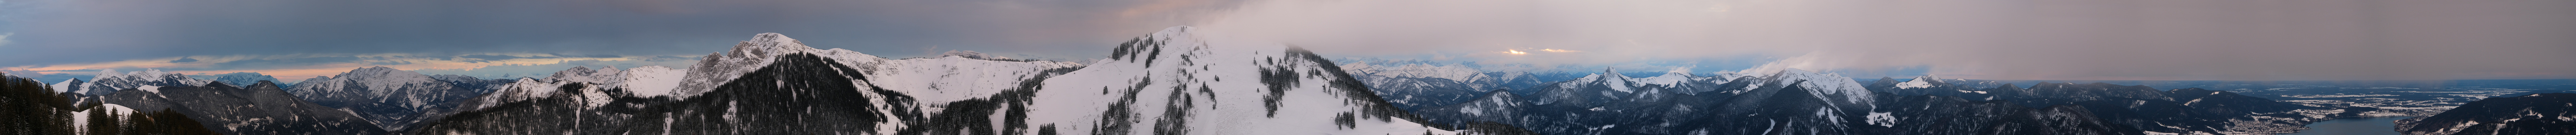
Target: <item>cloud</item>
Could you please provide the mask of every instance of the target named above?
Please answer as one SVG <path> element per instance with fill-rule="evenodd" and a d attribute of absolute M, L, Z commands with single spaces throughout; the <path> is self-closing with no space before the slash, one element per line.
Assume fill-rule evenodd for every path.
<path fill-rule="evenodd" d="M 505 60 L 514 59 L 535 59 L 554 58 L 558 57 L 538 56 L 528 56 L 524 57 L 520 56 L 500 55 L 481 55 L 469 55 L 455 56 L 461 58 L 466 58 L 479 59 L 489 61 Z"/>
<path fill-rule="evenodd" d="M 180 58 L 200 60 L 196 62 L 168 62 L 168 58 L 150 58 L 102 62 L 0 67 L 0 71 L 30 74 L 90 74 L 106 69 L 125 71 L 137 71 L 145 69 L 155 69 L 179 73 L 219 73 L 252 72 L 278 76 L 285 80 L 301 80 L 315 76 L 335 75 L 353 69 L 380 66 L 406 70 L 433 71 L 440 73 L 494 77 L 535 74 L 540 75 L 576 66 L 602 67 L 607 66 L 632 67 L 650 65 L 673 66 L 677 68 L 683 68 L 696 62 L 697 57 L 681 56 L 633 56 L 604 58 L 590 57 L 555 57 L 539 56 L 549 54 L 482 54 L 460 55 L 489 58 L 493 59 L 471 58 L 457 59 L 453 56 L 422 57 L 418 54 L 306 54 L 302 55 L 230 55 L 184 56 Z M 529 70 L 529 69 L 550 69 L 552 70 Z"/>
<path fill-rule="evenodd" d="M 2223 0 L 2105 1 L 1972 0 L 1946 2 L 1710 0 L 1555 1 L 1549 0 L 1370 0 L 1366 1 L 1234 0 L 648 0 L 618 1 L 568 0 L 504 1 L 161 0 L 121 1 L 67 0 L 18 0 L 0 11 L 0 36 L 8 48 L 0 50 L 0 66 L 130 68 L 192 56 L 205 61 L 165 65 L 218 66 L 211 64 L 239 60 L 279 60 L 357 54 L 392 54 L 334 63 L 353 65 L 403 63 L 407 67 L 451 66 L 544 63 L 586 59 L 656 61 L 655 56 L 700 56 L 725 49 L 755 33 L 785 33 L 817 48 L 845 48 L 884 57 L 933 57 L 941 50 L 971 50 L 1016 58 L 1099 58 L 1117 42 L 1175 25 L 1197 26 L 1212 35 L 1298 45 L 1332 57 L 1382 57 L 1474 62 L 1522 70 L 1596 69 L 1605 67 L 1653 69 L 1680 67 L 1702 70 L 1752 69 L 1774 61 L 1806 63 L 1802 69 L 1830 72 L 1898 75 L 1921 74 L 1992 79 L 2235 80 L 2576 78 L 2576 32 L 2576 16 L 2559 15 L 2576 11 L 2576 1 L 2227 1 Z M 235 65 L 243 68 L 318 69 L 293 65 Z"/>
<path fill-rule="evenodd" d="M 689 0 L 379 1 L 302 0 L 230 0 L 208 1 L 180 0 L 98 1 L 90 0 L 12 0 L 8 4 L 30 8 L 0 8 L 0 32 L 14 32 L 12 48 L 0 50 L 0 57 L 83 56 L 45 59 L 0 59 L 1 64 L 54 64 L 205 55 L 281 55 L 327 53 L 355 54 L 398 53 L 450 56 L 489 53 L 536 53 L 532 56 L 605 58 L 632 55 L 697 55 L 724 50 L 756 33 L 786 33 L 819 48 L 844 48 L 895 58 L 935 56 L 937 52 L 916 52 L 908 50 L 936 45 L 952 49 L 1082 58 L 1107 55 L 1107 48 L 1128 38 L 1172 26 L 1182 25 L 1240 4 L 1233 0 L 849 0 Z"/>
<path fill-rule="evenodd" d="M 604 54 L 583 55 L 579 55 L 557 54 L 550 54 L 551 55 L 565 57 L 573 57 L 594 58 L 616 58 L 623 57 L 618 55 Z"/>
<path fill-rule="evenodd" d="M 1600 65 L 1699 59 L 1766 59 L 1784 62 L 1760 67 L 1765 71 L 1791 67 L 1815 71 L 1874 72 L 1921 72 L 1945 76 L 1990 79 L 2101 80 L 2358 80 L 2576 78 L 2576 38 L 2576 27 L 2563 27 L 2576 21 L 2576 16 L 2553 15 L 2575 11 L 2576 1 L 2169 1 L 2062 1 L 1984 0 L 1940 2 L 1723 0 L 1705 1 L 1390 0 L 1386 1 L 1256 1 L 1195 26 L 1212 33 L 1300 45 L 1325 55 L 1340 57 L 1420 57 L 1424 54 L 1489 64 Z M 1551 54 L 1522 49 L 1526 56 L 1499 52 L 1519 48 L 1584 50 L 1580 52 Z"/>
<path fill-rule="evenodd" d="M 175 60 L 169 61 L 169 63 L 178 63 L 193 62 L 200 61 L 198 60 L 186 57 L 182 57 L 182 58 Z"/>
<path fill-rule="evenodd" d="M 8 45 L 10 42 L 9 37 L 16 34 L 14 33 L 0 33 L 0 46 L 4 46 Z"/>

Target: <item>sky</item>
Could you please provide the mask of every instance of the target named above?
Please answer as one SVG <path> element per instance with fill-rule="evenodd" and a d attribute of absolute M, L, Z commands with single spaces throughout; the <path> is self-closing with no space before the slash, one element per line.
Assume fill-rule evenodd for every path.
<path fill-rule="evenodd" d="M 950 50 L 971 50 L 1009 57 L 1077 61 L 1104 57 L 1116 43 L 1168 27 L 1193 25 L 1209 35 L 1296 45 L 1333 57 L 1408 59 L 1496 64 L 1550 65 L 1530 70 L 1595 70 L 1599 67 L 1700 72 L 1753 72 L 1791 68 L 1841 73 L 1858 78 L 1929 75 L 1957 78 L 2016 80 L 2433 80 L 2456 79 L 2576 79 L 2576 15 L 2576 1 L 2537 0 L 2375 1 L 2216 0 L 2115 0 L 2093 1 L 2007 0 L 1920 1 L 1842 0 L 1287 0 L 465 0 L 416 1 L 268 0 L 0 0 L 0 71 L 15 74 L 89 74 L 104 68 L 125 71 L 155 69 L 194 74 L 258 72 L 293 81 L 376 65 L 441 74 L 462 74 L 492 77 L 548 73 L 573 66 L 681 66 L 759 33 L 783 33 L 818 48 L 841 48 L 887 57 L 926 57 Z"/>

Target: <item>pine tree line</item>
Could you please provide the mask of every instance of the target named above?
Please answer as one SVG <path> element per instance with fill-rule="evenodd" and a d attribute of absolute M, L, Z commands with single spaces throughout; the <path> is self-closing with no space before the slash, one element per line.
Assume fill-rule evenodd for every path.
<path fill-rule="evenodd" d="M 0 121 L 5 121 L 0 123 L 0 135 L 73 135 L 78 133 L 72 124 L 71 113 L 73 107 L 67 98 L 56 93 L 47 86 L 35 81 L 11 76 L 13 77 L 0 77 Z"/>
<path fill-rule="evenodd" d="M 200 122 L 175 111 L 167 109 L 156 111 L 115 114 L 99 103 L 88 103 L 75 107 L 67 96 L 57 92 L 46 85 L 31 79 L 8 76 L 0 78 L 0 135 L 220 135 L 202 126 Z M 87 113 L 85 124 L 75 125 L 76 120 L 72 112 Z"/>

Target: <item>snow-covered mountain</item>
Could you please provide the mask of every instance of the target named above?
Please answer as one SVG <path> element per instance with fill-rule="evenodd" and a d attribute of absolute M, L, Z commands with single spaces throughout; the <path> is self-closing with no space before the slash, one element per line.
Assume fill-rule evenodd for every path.
<path fill-rule="evenodd" d="M 273 76 L 265 75 L 260 73 L 246 72 L 236 72 L 234 73 L 229 73 L 210 75 L 212 76 L 206 78 L 211 78 L 215 81 L 223 82 L 229 84 L 255 84 L 260 81 L 281 82 Z"/>
<path fill-rule="evenodd" d="M 1926 76 L 1920 76 L 1910 80 L 1898 81 L 1892 78 L 1882 78 L 1864 86 L 1871 91 L 1883 92 L 1899 96 L 1928 95 L 1954 96 L 1967 99 L 1990 100 L 1991 96 L 1985 96 L 1980 94 L 1993 93 L 1982 90 L 1995 87 L 1994 86 L 1970 85 L 1971 84 L 1985 84 L 1993 81 L 1950 80 L 1946 80 L 1933 76 Z"/>
<path fill-rule="evenodd" d="M 849 65 L 855 65 L 854 69 L 871 69 L 888 59 L 838 48 L 826 50 L 809 47 L 798 41 L 780 34 L 765 33 L 756 35 L 752 40 L 742 41 L 727 52 L 711 53 L 696 64 L 691 66 L 676 87 L 668 93 L 638 93 L 640 94 L 660 96 L 671 96 L 675 98 L 684 98 L 707 92 L 745 74 L 769 65 L 782 56 L 792 54 L 807 54 L 831 58 L 834 62 Z"/>
<path fill-rule="evenodd" d="M 1005 90 L 1017 88 L 1046 74 L 1058 74 L 1080 68 L 1085 65 L 1071 62 L 1033 61 L 1026 62 L 985 60 L 962 55 L 947 55 L 940 58 L 924 58 L 884 60 L 872 69 L 859 69 L 871 78 L 877 78 L 870 82 L 882 88 L 901 91 L 923 103 L 944 103 L 977 98 L 988 98 Z"/>
<path fill-rule="evenodd" d="M 1498 124 L 1511 125 L 1508 123 L 1527 123 L 1525 119 L 1527 115 L 1521 114 L 1528 106 L 1527 100 L 1507 90 L 1497 90 L 1484 93 L 1468 102 L 1470 104 L 1456 104 L 1432 107 L 1425 107 L 1417 109 L 1409 109 L 1435 123 L 1444 123 L 1461 124 L 1481 122 L 1494 122 Z"/>
<path fill-rule="evenodd" d="M 1028 106 L 1027 124 L 1041 127 L 1038 133 L 1151 134 L 1454 134 L 1393 106 L 1330 61 L 1301 49 L 1272 43 L 1241 42 L 1194 34 L 1191 27 L 1170 28 L 1124 44 L 1112 51 L 1111 59 L 1044 81 Z"/>
<path fill-rule="evenodd" d="M 2368 112 L 2347 107 L 2282 102 L 2218 91 L 2196 89 L 2158 90 L 2144 86 L 2126 86 L 2107 84 L 2044 83 L 2027 88 L 1987 81 L 1948 79 L 1926 76 L 1908 81 L 1885 79 L 1866 85 L 1842 76 L 1789 69 L 1768 74 L 1699 76 L 1672 72 L 1658 77 L 1633 78 L 1612 70 L 1575 79 L 1542 85 L 1529 95 L 1489 94 L 1463 103 L 1412 110 L 1440 123 L 1476 123 L 1489 122 L 1514 125 L 1547 134 L 2268 134 L 2292 132 L 2303 129 L 2300 125 L 2333 118 L 2362 116 L 2354 112 Z"/>
<path fill-rule="evenodd" d="M 1611 70 L 1581 78 L 1541 85 L 1534 94 L 1524 97 L 1490 94 L 1474 101 L 1416 111 L 1444 123 L 1465 123 L 1492 122 L 1516 125 L 1547 134 L 1834 134 L 1867 131 L 1852 126 L 1865 125 L 1876 104 L 1875 94 L 1858 89 L 1858 84 L 1839 76 L 1791 69 L 1759 76 L 1723 74 L 1719 76 L 1701 76 L 1673 73 L 1658 77 L 1632 78 Z M 1514 114 L 1501 116 L 1491 114 Z"/>
<path fill-rule="evenodd" d="M 1487 91 L 1520 88 L 1525 89 L 1540 83 L 1537 78 L 1526 72 L 1503 72 L 1483 71 L 1475 67 L 1457 63 L 1437 66 L 1416 61 L 1400 61 L 1389 63 L 1373 63 L 1369 61 L 1344 63 L 1340 66 L 1344 71 L 1378 91 L 1379 96 L 1385 97 L 1399 108 L 1409 109 L 1421 109 L 1425 107 L 1455 104 L 1475 98 Z M 1384 66 L 1375 64 L 1395 64 L 1404 63 L 1396 66 Z"/>
<path fill-rule="evenodd" d="M 174 110 L 200 121 L 203 126 L 223 134 L 315 135 L 382 134 L 387 132 L 360 116 L 341 109 L 322 106 L 301 100 L 282 90 L 273 82 L 260 81 L 248 86 L 236 86 L 219 82 L 200 86 L 157 86 L 136 88 L 102 96 L 104 102 L 142 110 Z"/>
<path fill-rule="evenodd" d="M 1391 78 L 1433 78 L 1444 79 L 1462 82 L 1486 82 L 1506 79 L 1487 74 L 1491 72 L 1460 64 L 1439 65 L 1417 64 L 1408 64 L 1393 66 L 1382 66 L 1364 62 L 1340 65 L 1340 67 L 1356 76 L 1379 76 Z M 1495 89 L 1492 83 L 1474 83 L 1482 85 L 1474 85 L 1468 88 L 1479 91 Z"/>
<path fill-rule="evenodd" d="M 767 32 L 735 46 L 731 53 L 715 53 L 688 70 L 671 93 L 657 95 L 631 91 L 603 83 L 567 83 L 523 80 L 477 100 L 469 110 L 407 131 L 420 134 L 909 134 L 1460 134 L 1429 123 L 1392 106 L 1330 61 L 1297 48 L 1271 43 L 1250 43 L 1210 38 L 1191 33 L 1190 27 L 1175 27 L 1125 43 L 1113 51 L 1112 58 L 1085 65 L 1068 62 L 999 60 L 952 55 L 939 58 L 887 59 L 840 49 L 813 49 L 782 35 Z"/>
<path fill-rule="evenodd" d="M 49 85 L 50 89 L 54 90 L 57 93 L 61 93 L 78 91 L 77 89 L 81 87 L 81 86 L 85 86 L 87 82 L 79 79 L 69 79 Z M 73 93 L 76 94 L 82 94 L 80 93 Z"/>
<path fill-rule="evenodd" d="M 334 76 L 312 78 L 284 90 L 300 98 L 321 106 L 342 109 L 362 117 L 383 129 L 401 129 L 428 118 L 444 115 L 435 113 L 443 109 L 455 109 L 456 102 L 484 94 L 477 90 L 458 86 L 456 82 L 445 81 L 412 71 L 407 71 L 384 67 L 357 68 Z"/>
<path fill-rule="evenodd" d="M 136 88 L 146 86 L 197 86 L 202 85 L 215 80 L 207 80 L 190 78 L 183 74 L 165 72 L 155 69 L 148 69 L 144 71 L 139 71 L 119 73 L 111 69 L 107 69 L 99 72 L 94 78 L 75 87 L 70 87 L 65 91 L 90 95 L 104 95 L 112 93 L 118 90 Z"/>
<path fill-rule="evenodd" d="M 1541 105 L 1565 102 L 1578 102 L 1574 104 L 1586 104 L 1590 102 L 1624 100 L 1657 100 L 1668 95 L 1679 94 L 1692 94 L 1723 89 L 1716 86 L 1734 79 L 1716 76 L 1699 76 L 1682 73 L 1668 73 L 1660 76 L 1644 78 L 1636 78 L 1627 76 L 1614 69 L 1606 69 L 1602 72 L 1593 74 L 1580 78 L 1559 82 L 1553 82 L 1533 88 L 1536 92 L 1532 103 Z M 1740 93 L 1742 90 L 1730 91 Z M 1736 77 L 1751 77 L 1749 76 L 1732 76 Z M 1808 79 L 1806 78 L 1789 78 L 1793 79 Z"/>
<path fill-rule="evenodd" d="M 2537 135 L 2546 134 L 2555 135 L 2576 134 L 2576 94 L 2564 93 L 2539 93 L 2522 96 L 2489 98 L 2472 102 L 2432 116 L 2420 117 L 2397 121 L 2396 130 L 2403 134 L 2412 135 Z"/>
<path fill-rule="evenodd" d="M 404 131 L 411 134 L 848 134 L 892 132 L 922 118 L 917 104 L 898 92 L 872 89 L 854 69 L 839 64 L 828 58 L 807 54 L 789 54 L 775 59 L 774 65 L 766 65 L 709 91 L 686 98 L 675 99 L 669 96 L 640 97 L 633 93 L 591 82 L 545 81 L 538 79 L 523 79 L 503 89 L 466 103 L 469 109 Z"/>
<path fill-rule="evenodd" d="M 475 90 L 476 93 L 487 93 L 500 88 L 502 85 L 517 81 L 512 79 L 482 79 L 470 76 L 460 75 L 431 75 L 431 78 L 441 81 L 444 81 L 455 84 L 458 88 Z"/>
<path fill-rule="evenodd" d="M 477 110 L 500 105 L 504 103 L 540 99 L 561 91 L 557 87 L 566 85 L 581 84 L 598 91 L 594 94 L 614 94 L 618 96 L 641 97 L 661 96 L 673 88 L 683 75 L 680 69 L 673 69 L 663 66 L 642 66 L 625 70 L 619 70 L 612 66 L 594 70 L 584 65 L 557 72 L 547 78 L 533 78 L 505 79 L 512 81 L 494 86 L 492 91 L 458 103 L 459 107 L 435 113 L 445 114 L 463 111 Z"/>

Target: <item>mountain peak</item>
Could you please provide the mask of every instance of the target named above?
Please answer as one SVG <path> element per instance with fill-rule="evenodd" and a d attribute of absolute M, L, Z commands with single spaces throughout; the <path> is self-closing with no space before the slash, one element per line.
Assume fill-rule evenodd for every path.
<path fill-rule="evenodd" d="M 990 56 L 986 55 L 988 54 L 972 51 L 949 50 L 948 52 L 942 53 L 940 57 L 959 57 L 973 59 L 986 59 Z"/>
<path fill-rule="evenodd" d="M 1912 80 L 1910 80 L 1896 84 L 1895 88 L 1926 88 L 1946 84 L 1936 77 L 1929 75 L 1920 76 Z"/>
<path fill-rule="evenodd" d="M 165 72 L 155 69 L 147 69 L 144 71 L 139 71 L 127 72 L 120 74 L 111 69 L 101 70 L 90 82 L 83 83 L 78 86 L 64 86 L 74 88 L 73 92 L 95 95 L 106 95 L 122 89 L 133 88 L 144 86 L 200 86 L 213 80 L 202 80 L 190 78 L 183 74 Z"/>
<path fill-rule="evenodd" d="M 560 82 L 564 81 L 581 82 L 607 84 L 614 84 L 620 82 L 619 80 L 623 75 L 622 71 L 613 66 L 596 69 L 591 69 L 585 66 L 578 66 L 565 70 L 556 72 L 545 80 L 550 81 Z"/>
<path fill-rule="evenodd" d="M 778 33 L 761 33 L 754 36 L 752 40 L 741 41 L 733 48 L 728 56 L 733 58 L 754 57 L 774 57 L 781 54 L 788 54 L 814 49 L 801 43 L 802 42 Z"/>
<path fill-rule="evenodd" d="M 122 72 L 119 72 L 114 69 L 103 69 L 95 73 L 93 77 L 96 78 L 115 78 L 118 76 L 122 76 L 126 73 Z"/>
<path fill-rule="evenodd" d="M 734 79 L 758 69 L 772 64 L 777 58 L 790 54 L 811 54 L 832 59 L 843 65 L 863 69 L 871 68 L 888 59 L 843 49 L 818 49 L 807 46 L 796 40 L 778 33 L 763 33 L 755 35 L 753 39 L 740 42 L 727 52 L 711 53 L 686 69 L 685 75 L 669 93 L 676 98 L 682 98 L 694 96 L 698 93 L 703 93 Z"/>

